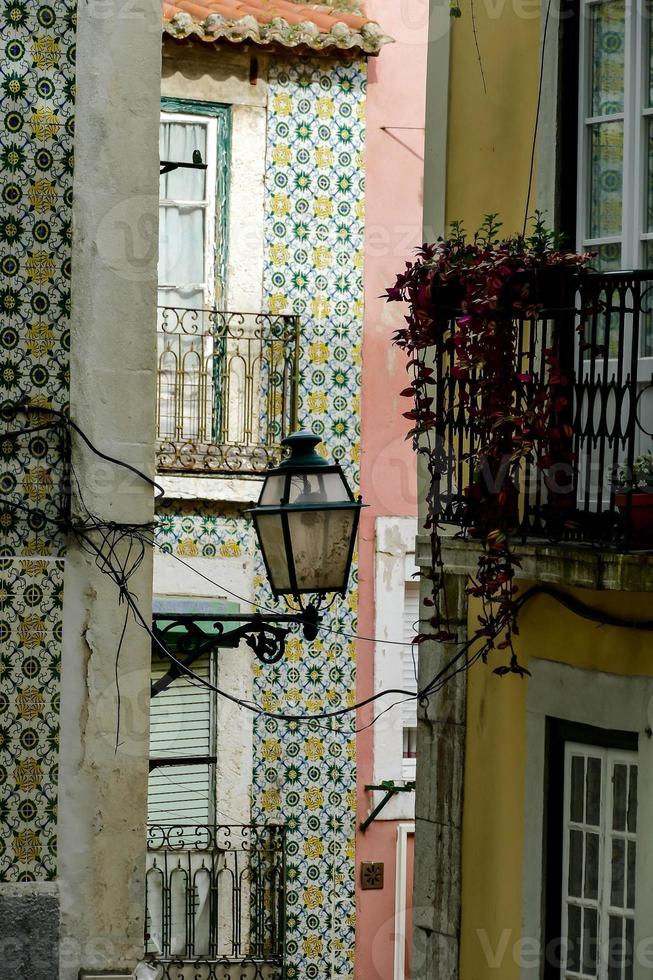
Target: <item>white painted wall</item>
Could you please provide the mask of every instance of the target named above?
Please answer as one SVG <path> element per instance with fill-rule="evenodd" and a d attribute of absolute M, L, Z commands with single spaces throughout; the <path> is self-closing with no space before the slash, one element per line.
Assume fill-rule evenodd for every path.
<path fill-rule="evenodd" d="M 151 474 L 154 468 L 154 432 L 158 150 L 158 95 L 160 72 L 160 7 L 146 0 L 132 0 L 128 14 L 122 0 L 107 0 L 99 13 L 94 3 L 78 5 L 76 123 L 73 228 L 71 352 L 71 415 L 100 449 Z M 75 980 L 86 971 L 131 971 L 142 954 L 147 772 L 150 638 L 139 626 L 129 623 L 119 665 L 115 663 L 125 611 L 115 586 L 72 537 L 66 559 L 65 580 L 58 838 L 61 911 L 60 980 Z M 72 459 L 90 511 L 120 522 L 148 522 L 153 516 L 153 489 L 115 466 L 102 464 L 75 438 Z M 151 616 L 152 552 L 146 548 L 143 563 L 130 583 L 146 620 Z M 116 747 L 118 708 L 116 670 L 121 690 L 120 737 Z"/>
<path fill-rule="evenodd" d="M 376 519 L 375 587 L 375 635 L 378 639 L 375 649 L 374 674 L 374 691 L 378 692 L 387 689 L 402 689 L 402 647 L 384 644 L 382 640 L 403 641 L 404 605 L 405 586 L 417 569 L 415 563 L 415 541 L 417 530 L 417 519 L 409 517 L 380 517 Z M 379 783 L 384 780 L 403 781 L 402 767 L 403 739 L 401 705 L 397 705 L 377 719 L 374 728 L 374 782 Z M 414 793 L 400 793 L 382 810 L 377 819 L 412 819 L 414 815 Z M 376 714 L 402 699 L 396 695 L 388 695 L 377 702 Z M 377 805 L 384 795 L 375 791 L 373 805 Z"/>

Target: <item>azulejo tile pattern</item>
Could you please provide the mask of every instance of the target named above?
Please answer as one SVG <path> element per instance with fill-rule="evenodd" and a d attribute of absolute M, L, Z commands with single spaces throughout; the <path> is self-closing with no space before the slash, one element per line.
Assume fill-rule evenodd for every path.
<path fill-rule="evenodd" d="M 325 451 L 341 463 L 353 485 L 357 485 L 360 456 L 360 403 L 363 290 L 365 62 L 311 62 L 273 66 L 269 81 L 265 291 L 271 311 L 297 313 L 303 318 L 299 423 L 323 438 Z M 254 804 L 256 816 L 284 819 L 288 828 L 288 980 L 353 976 L 355 917 L 355 740 L 353 715 L 329 722 L 289 723 L 263 718 L 255 722 Z M 313 643 L 291 639 L 285 661 L 271 669 L 258 671 L 255 684 L 256 699 L 271 710 L 317 712 L 353 703 L 355 696 L 356 581 L 354 572 L 351 591 L 330 612 L 324 624 L 332 630 Z M 267 597 L 263 574 L 258 577 L 259 599 Z"/>
<path fill-rule="evenodd" d="M 62 623 L 63 561 L 45 558 L 20 559 L 0 559 L 0 726 L 0 880 L 24 881 L 55 878 L 56 865 L 57 775 L 59 724 L 59 691 Z"/>
<path fill-rule="evenodd" d="M 66 0 L 50 3 L 22 0 L 0 0 L 0 199 L 0 408 L 26 397 L 31 404 L 61 408 L 67 405 L 70 296 L 75 69 L 75 1 Z M 4 450 L 0 464 L 0 483 L 5 494 L 13 494 L 31 509 L 36 504 L 56 506 L 61 472 L 31 440 L 18 441 Z M 62 543 L 25 518 L 18 522 L 5 507 L 0 515 L 0 547 L 5 553 L 16 550 L 17 537 L 23 550 L 58 553 Z"/>
<path fill-rule="evenodd" d="M 54 878 L 56 871 L 57 744 L 63 562 L 45 556 L 63 554 L 63 541 L 48 520 L 60 514 L 66 473 L 60 433 L 52 430 L 14 438 L 6 434 L 25 425 L 28 417 L 12 413 L 11 405 L 23 399 L 33 406 L 63 409 L 68 403 L 69 337 L 75 76 L 76 0 L 0 0 L 0 425 L 4 433 L 0 441 L 0 659 L 0 880 L 33 880 Z"/>

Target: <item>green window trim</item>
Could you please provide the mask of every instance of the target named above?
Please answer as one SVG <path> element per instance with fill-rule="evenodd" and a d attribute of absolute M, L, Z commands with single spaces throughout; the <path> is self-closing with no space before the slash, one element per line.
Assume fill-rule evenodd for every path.
<path fill-rule="evenodd" d="M 215 301 L 218 308 L 224 309 L 227 283 L 228 233 L 232 117 L 231 106 L 224 104 L 188 99 L 161 98 L 161 112 L 182 113 L 213 117 L 217 120 L 216 177 L 216 215 L 214 268 L 215 284 Z"/>

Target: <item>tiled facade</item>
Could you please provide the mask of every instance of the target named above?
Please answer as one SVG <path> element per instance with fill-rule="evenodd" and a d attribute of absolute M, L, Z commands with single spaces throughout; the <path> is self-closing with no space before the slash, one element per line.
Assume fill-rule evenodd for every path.
<path fill-rule="evenodd" d="M 61 560 L 44 558 L 16 559 L 0 558 L 0 733 L 0 782 L 2 789 L 0 804 L 0 867 L 3 880 L 19 881 L 55 878 L 56 864 L 57 778 L 60 670 L 62 627 L 63 564 Z"/>
<path fill-rule="evenodd" d="M 299 314 L 302 319 L 302 350 L 299 422 L 323 438 L 326 452 L 342 464 L 354 488 L 358 485 L 360 454 L 360 403 L 363 284 L 365 62 L 316 61 L 293 64 L 281 62 L 271 68 L 269 85 L 265 228 L 266 235 L 265 302 L 270 312 Z M 355 742 L 353 714 L 329 722 L 290 723 L 267 718 L 255 719 L 253 818 L 266 820 L 283 819 L 288 829 L 287 894 L 288 980 L 352 977 L 355 923 Z M 327 613 L 321 638 L 311 643 L 291 638 L 284 661 L 270 668 L 256 668 L 254 699 L 273 712 L 320 712 L 353 703 L 355 694 L 356 575 L 354 570 L 349 594 Z M 160 513 L 159 540 L 163 548 L 184 557 L 235 557 L 258 554 L 246 519 L 220 514 L 198 505 Z M 256 597 L 261 603 L 271 604 L 260 556 L 255 576 Z"/>
<path fill-rule="evenodd" d="M 32 405 L 62 409 L 68 404 L 68 373 L 75 71 L 75 1 L 65 0 L 52 4 L 19 0 L 4 0 L 0 8 L 0 105 L 2 121 L 0 140 L 0 398 L 5 436 L 0 442 L 0 488 L 7 501 L 14 501 L 19 507 L 0 506 L 0 834 L 0 880 L 33 880 L 53 878 L 56 870 L 56 777 L 58 726 L 59 668 L 61 649 L 62 562 L 51 557 L 63 554 L 63 540 L 48 521 L 59 516 L 64 470 L 60 435 L 51 431 L 10 439 L 5 433 L 27 423 L 24 414 L 12 419 L 11 404 L 26 397 Z"/>

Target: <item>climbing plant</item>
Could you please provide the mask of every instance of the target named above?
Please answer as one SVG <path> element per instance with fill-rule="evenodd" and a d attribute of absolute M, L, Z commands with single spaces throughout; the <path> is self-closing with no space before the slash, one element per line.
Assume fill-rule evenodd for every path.
<path fill-rule="evenodd" d="M 469 578 L 467 592 L 482 602 L 476 635 L 483 642 L 484 660 L 493 648 L 507 652 L 506 661 L 493 668 L 497 674 L 525 672 L 514 651 L 513 638 L 517 630 L 514 601 L 517 590 L 514 580 L 519 561 L 509 539 L 518 522 L 520 469 L 526 459 L 545 472 L 563 463 L 573 466 L 570 425 L 565 421 L 568 402 L 568 380 L 561 370 L 559 336 L 541 352 L 545 367 L 537 376 L 524 374 L 517 348 L 519 322 L 536 320 L 544 307 L 560 307 L 568 298 L 570 281 L 583 275 L 592 256 L 564 250 L 559 236 L 547 228 L 540 213 L 535 213 L 530 234 L 502 238 L 497 214 L 488 214 L 479 230 L 470 239 L 459 222 L 452 225 L 448 238 L 421 246 L 387 293 L 387 301 L 407 303 L 406 324 L 394 333 L 394 343 L 406 352 L 410 384 L 400 393 L 414 403 L 403 415 L 413 423 L 409 434 L 417 451 L 425 460 L 428 477 L 426 528 L 431 540 L 431 596 L 424 601 L 430 612 L 416 640 L 448 641 L 455 638 L 449 630 L 440 537 L 439 484 L 448 458 L 442 442 L 452 412 L 465 411 L 474 449 L 470 454 L 471 483 L 462 489 L 462 523 L 481 546 L 475 574 Z M 438 389 L 436 364 L 453 357 L 452 375 L 459 402 L 452 406 Z M 558 494 L 560 508 L 569 504 L 568 497 Z"/>

